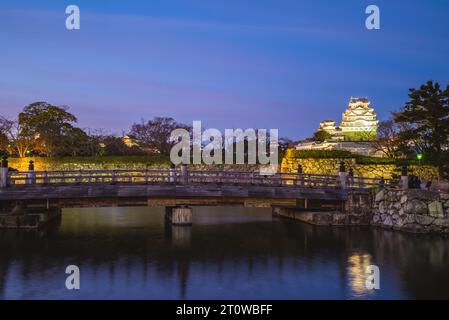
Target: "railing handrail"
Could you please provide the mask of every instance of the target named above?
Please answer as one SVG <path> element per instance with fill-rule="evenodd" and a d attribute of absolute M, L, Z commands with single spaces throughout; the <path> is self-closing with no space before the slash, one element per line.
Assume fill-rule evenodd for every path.
<path fill-rule="evenodd" d="M 112 182 L 129 183 L 179 183 L 183 184 L 196 183 L 210 183 L 255 184 L 277 186 L 281 185 L 286 187 L 291 186 L 297 186 L 327 188 L 332 188 L 339 187 L 341 182 L 339 175 L 306 173 L 292 173 L 278 172 L 272 175 L 266 174 L 262 174 L 258 171 L 192 170 L 188 170 L 184 177 L 179 169 L 120 169 L 102 170 L 84 169 L 82 170 L 27 171 L 13 171 L 8 173 L 8 177 L 10 184 L 20 184 L 21 182 L 29 184 L 82 183 L 108 183 Z M 355 176 L 346 176 L 347 189 L 356 188 L 366 188 L 376 186 L 381 186 L 382 178 L 375 178 Z M 395 184 L 397 180 L 389 179 L 383 179 L 383 187 L 391 186 Z"/>

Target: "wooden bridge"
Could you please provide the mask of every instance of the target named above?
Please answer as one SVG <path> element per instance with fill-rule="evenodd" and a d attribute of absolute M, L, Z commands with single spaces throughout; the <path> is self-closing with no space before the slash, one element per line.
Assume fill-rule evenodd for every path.
<path fill-rule="evenodd" d="M 262 175 L 258 172 L 226 171 L 211 170 L 207 171 L 193 170 L 189 171 L 185 168 L 178 170 L 89 170 L 63 171 L 34 171 L 8 172 L 7 180 L 0 192 L 0 201 L 19 201 L 38 202 L 43 200 L 57 202 L 65 206 L 146 205 L 172 205 L 189 204 L 193 205 L 234 204 L 269 206 L 274 203 L 287 203 L 294 205 L 305 200 L 340 201 L 346 200 L 347 192 L 353 190 L 362 191 L 381 186 L 392 182 L 373 178 L 349 177 L 345 174 L 333 175 L 278 173 L 271 175 Z"/>
<path fill-rule="evenodd" d="M 211 170 L 189 170 L 184 166 L 179 170 L 93 170 L 59 171 L 27 171 L 3 173 L 3 187 L 0 187 L 0 210 L 16 213 L 21 213 L 34 207 L 48 209 L 53 208 L 111 206 L 164 206 L 169 207 L 203 205 L 242 205 L 250 207 L 331 208 L 342 211 L 349 192 L 366 192 L 371 189 L 392 183 L 379 179 L 359 177 L 349 177 L 344 173 L 333 175 L 278 173 L 271 175 L 262 175 L 258 172 L 227 171 Z"/>

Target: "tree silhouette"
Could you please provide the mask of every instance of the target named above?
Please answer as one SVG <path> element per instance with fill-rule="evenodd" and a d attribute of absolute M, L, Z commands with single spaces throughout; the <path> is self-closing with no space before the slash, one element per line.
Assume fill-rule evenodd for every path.
<path fill-rule="evenodd" d="M 437 165 L 441 171 L 447 151 L 449 139 L 449 86 L 443 91 L 437 82 L 429 81 L 418 89 L 410 89 L 409 95 L 410 99 L 402 109 L 401 111 L 393 114 L 396 123 L 403 125 L 403 129 L 399 133 L 399 140 L 403 149 L 409 149 L 417 153 L 424 153 L 426 157 Z"/>

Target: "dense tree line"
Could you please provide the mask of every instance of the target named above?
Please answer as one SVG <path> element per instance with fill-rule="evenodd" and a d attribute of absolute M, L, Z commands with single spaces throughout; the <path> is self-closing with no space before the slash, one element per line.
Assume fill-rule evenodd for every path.
<path fill-rule="evenodd" d="M 46 156 L 50 157 L 67 156 L 132 155 L 157 154 L 169 154 L 172 143 L 169 139 L 171 131 L 177 128 L 188 128 L 188 126 L 177 122 L 171 118 L 157 117 L 149 121 L 133 124 L 129 134 L 124 137 L 109 134 L 102 130 L 84 130 L 76 126 L 77 122 L 76 116 L 69 112 L 68 107 L 52 105 L 46 102 L 35 102 L 25 107 L 16 119 L 10 119 L 0 116 L 0 152 L 12 156 L 22 157 L 31 156 Z"/>

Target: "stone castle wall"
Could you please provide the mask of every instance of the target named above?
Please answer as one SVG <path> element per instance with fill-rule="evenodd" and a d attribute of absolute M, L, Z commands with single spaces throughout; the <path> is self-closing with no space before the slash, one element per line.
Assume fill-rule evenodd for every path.
<path fill-rule="evenodd" d="M 100 159 L 102 158 L 72 158 L 56 159 L 41 157 L 28 157 L 26 158 L 8 158 L 9 166 L 20 171 L 27 171 L 29 162 L 30 160 L 34 161 L 34 166 L 36 171 L 53 171 L 76 170 L 101 170 L 124 169 L 155 169 L 169 168 L 169 164 L 164 162 L 150 163 L 150 164 L 140 157 L 134 161 L 131 159 L 127 159 L 124 161 L 119 157 Z"/>
<path fill-rule="evenodd" d="M 449 194 L 440 193 L 422 190 L 412 189 L 408 190 L 381 190 L 376 194 L 374 202 L 374 214 L 372 220 L 372 225 L 409 232 L 418 233 L 430 233 L 449 234 Z"/>
<path fill-rule="evenodd" d="M 390 180 L 393 176 L 398 174 L 397 167 L 393 164 L 357 164 L 355 159 L 327 159 L 305 158 L 298 158 L 288 154 L 284 158 L 281 164 L 281 172 L 292 173 L 296 173 L 299 164 L 301 164 L 304 173 L 317 174 L 337 174 L 339 169 L 339 165 L 342 160 L 345 164 L 347 169 L 352 168 L 354 172 L 354 176 L 361 176 L 371 178 L 378 178 L 383 177 Z M 438 171 L 436 167 L 425 165 L 411 165 L 409 168 L 413 174 L 417 175 L 424 181 L 432 180 L 438 178 Z"/>
<path fill-rule="evenodd" d="M 22 171 L 27 171 L 30 160 L 34 161 L 35 171 L 53 171 L 76 170 L 145 170 L 170 169 L 170 164 L 169 159 L 155 159 L 151 157 L 102 157 L 95 158 L 91 157 L 79 158 L 61 158 L 57 159 L 41 157 L 28 157 L 26 158 L 9 158 L 9 167 Z M 249 170 L 254 171 L 261 169 L 259 165 L 190 165 L 189 170 L 218 170 L 222 169 L 232 171 L 245 171 Z"/>

